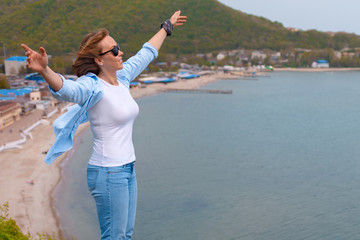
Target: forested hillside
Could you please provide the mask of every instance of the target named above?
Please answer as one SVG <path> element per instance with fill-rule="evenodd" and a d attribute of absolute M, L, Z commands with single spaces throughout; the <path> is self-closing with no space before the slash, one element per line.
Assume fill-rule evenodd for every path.
<path fill-rule="evenodd" d="M 83 36 L 87 33 L 103 27 L 108 29 L 125 53 L 132 54 L 159 29 L 160 23 L 171 16 L 174 11 L 181 9 L 183 14 L 188 16 L 188 23 L 184 27 L 176 29 L 174 35 L 169 38 L 163 48 L 163 52 L 174 53 L 193 53 L 206 52 L 223 49 L 245 48 L 250 49 L 271 49 L 276 50 L 294 47 L 302 48 L 321 49 L 327 48 L 340 49 L 347 47 L 360 47 L 360 37 L 354 34 L 338 33 L 333 36 L 326 33 L 315 31 L 303 31 L 293 32 L 283 27 L 281 23 L 272 22 L 264 18 L 253 16 L 230 8 L 214 0 L 102 0 L 1 0 L 0 17 L 0 43 L 5 43 L 8 54 L 19 54 L 23 53 L 19 43 L 26 43 L 33 47 L 44 46 L 49 53 L 55 56 L 75 52 Z"/>

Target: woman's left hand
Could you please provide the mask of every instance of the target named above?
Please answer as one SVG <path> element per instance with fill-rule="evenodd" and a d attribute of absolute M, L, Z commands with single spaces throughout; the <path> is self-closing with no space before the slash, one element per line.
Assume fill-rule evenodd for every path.
<path fill-rule="evenodd" d="M 171 22 L 174 27 L 178 26 L 182 26 L 187 20 L 187 16 L 180 16 L 181 12 L 180 10 L 174 13 L 170 19 Z"/>

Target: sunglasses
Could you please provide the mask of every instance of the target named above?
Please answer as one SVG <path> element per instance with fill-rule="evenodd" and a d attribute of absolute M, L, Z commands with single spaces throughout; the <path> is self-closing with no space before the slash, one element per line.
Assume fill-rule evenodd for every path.
<path fill-rule="evenodd" d="M 112 48 L 112 49 L 107 51 L 103 53 L 98 54 L 101 56 L 102 56 L 106 54 L 106 53 L 113 52 L 111 53 L 115 56 L 118 56 L 120 49 L 119 45 L 117 43 L 117 45 Z"/>

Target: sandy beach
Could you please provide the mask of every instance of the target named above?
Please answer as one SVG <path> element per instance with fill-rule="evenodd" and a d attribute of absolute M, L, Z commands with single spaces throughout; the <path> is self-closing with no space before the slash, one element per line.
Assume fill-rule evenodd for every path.
<path fill-rule="evenodd" d="M 62 235 L 59 226 L 59 221 L 55 211 L 52 206 L 52 194 L 54 189 L 61 179 L 61 163 L 66 155 L 65 153 L 60 157 L 50 166 L 43 162 L 45 156 L 42 152 L 48 149 L 55 140 L 55 136 L 52 129 L 52 124 L 47 125 L 40 125 L 31 131 L 33 139 L 26 142 L 21 149 L 11 149 L 0 152 L 0 163 L 2 167 L 0 178 L 1 183 L 0 188 L 0 204 L 8 202 L 10 209 L 9 214 L 17 223 L 24 232 L 28 232 L 33 236 L 39 233 L 45 233 L 58 238 Z M 150 84 L 143 88 L 134 88 L 130 90 L 135 99 L 160 93 L 169 89 L 194 89 L 215 81 L 219 79 L 230 78 L 235 78 L 239 77 L 226 74 L 219 73 L 217 74 L 209 75 L 194 79 L 182 80 L 167 84 L 159 83 Z M 79 127 L 77 134 L 89 126 L 89 122 Z M 60 114 L 56 114 L 48 120 L 52 123 Z"/>

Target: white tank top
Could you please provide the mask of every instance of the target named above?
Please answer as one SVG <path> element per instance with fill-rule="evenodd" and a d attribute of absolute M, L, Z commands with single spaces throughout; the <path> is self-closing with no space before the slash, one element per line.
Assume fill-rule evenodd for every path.
<path fill-rule="evenodd" d="M 103 80 L 101 80 L 104 92 L 102 99 L 90 109 L 88 111 L 88 115 L 92 132 L 94 136 L 93 152 L 88 164 L 106 167 L 122 166 L 122 165 L 133 162 L 136 158 L 132 140 L 132 135 L 133 123 L 139 112 L 139 107 L 131 95 L 129 89 L 122 84 L 120 82 L 118 86 L 112 85 Z"/>

